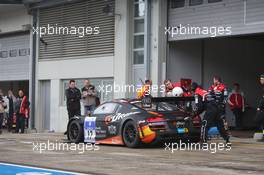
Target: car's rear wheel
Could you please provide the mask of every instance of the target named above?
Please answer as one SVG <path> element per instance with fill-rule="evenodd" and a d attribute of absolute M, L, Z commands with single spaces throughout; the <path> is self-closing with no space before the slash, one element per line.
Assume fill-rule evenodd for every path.
<path fill-rule="evenodd" d="M 137 129 L 136 125 L 134 121 L 129 121 L 125 123 L 122 134 L 123 140 L 126 146 L 132 148 L 134 148 L 140 146 L 140 140 L 139 133 Z"/>
<path fill-rule="evenodd" d="M 79 143 L 79 142 L 83 141 L 83 128 L 79 122 L 78 120 L 73 120 L 69 123 L 68 128 L 68 130 L 67 135 L 68 133 L 68 138 L 71 142 L 75 143 Z"/>

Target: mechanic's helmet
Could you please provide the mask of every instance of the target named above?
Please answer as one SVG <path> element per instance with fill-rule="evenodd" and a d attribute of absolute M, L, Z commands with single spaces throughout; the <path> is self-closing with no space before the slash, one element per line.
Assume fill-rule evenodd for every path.
<path fill-rule="evenodd" d="M 167 92 L 166 95 L 166 97 L 173 97 L 173 93 L 171 92 Z"/>
<path fill-rule="evenodd" d="M 173 96 L 178 97 L 184 96 L 183 95 L 183 89 L 180 87 L 175 87 L 172 91 Z"/>

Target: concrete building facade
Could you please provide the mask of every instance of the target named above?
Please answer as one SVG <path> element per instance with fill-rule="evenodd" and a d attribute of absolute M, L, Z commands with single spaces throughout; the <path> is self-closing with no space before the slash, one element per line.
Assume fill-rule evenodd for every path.
<path fill-rule="evenodd" d="M 169 78 L 176 82 L 181 78 L 190 78 L 208 88 L 213 75 L 220 75 L 231 91 L 234 82 L 240 83 L 245 93 L 248 106 L 247 121 L 252 121 L 257 101 L 257 97 L 260 92 L 257 87 L 258 75 L 263 71 L 262 66 L 264 21 L 263 16 L 264 3 L 256 0 L 145 0 L 88 0 L 84 1 L 78 0 L 67 1 L 61 0 L 54 1 L 40 1 L 36 2 L 24 1 L 29 14 L 32 27 L 61 27 L 100 27 L 100 34 L 80 37 L 75 35 L 63 35 L 33 34 L 33 30 L 31 30 L 30 40 L 32 44 L 33 53 L 29 59 L 36 61 L 31 72 L 34 72 L 32 91 L 35 95 L 33 99 L 34 103 L 33 123 L 38 131 L 51 130 L 62 132 L 66 130 L 68 118 L 65 103 L 65 90 L 70 79 L 76 79 L 79 89 L 82 85 L 82 81 L 88 78 L 97 87 L 111 85 L 137 85 L 146 79 L 153 79 L 153 84 L 162 85 L 164 79 Z M 114 98 L 135 97 L 135 93 L 125 92 L 115 92 L 109 93 L 99 92 L 101 101 L 106 101 Z M 188 28 L 195 27 L 195 33 L 182 35 L 178 33 L 182 27 Z M 17 18 L 0 23 L 0 29 L 8 23 L 19 24 Z M 229 122 L 233 126 L 234 120 L 229 110 Z M 215 37 L 213 32 L 217 29 L 221 31 Z M 207 29 L 207 33 L 201 33 L 200 29 Z M 153 96 L 159 96 L 162 94 L 157 92 Z"/>

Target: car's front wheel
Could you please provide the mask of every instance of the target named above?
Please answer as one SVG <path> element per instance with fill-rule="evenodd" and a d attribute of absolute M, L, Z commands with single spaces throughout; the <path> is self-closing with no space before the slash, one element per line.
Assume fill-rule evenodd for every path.
<path fill-rule="evenodd" d="M 123 140 L 126 146 L 132 148 L 134 148 L 140 146 L 140 140 L 139 133 L 137 129 L 136 125 L 134 121 L 129 121 L 125 123 L 122 134 Z"/>
<path fill-rule="evenodd" d="M 83 137 L 83 128 L 79 122 L 78 120 L 73 120 L 69 123 L 68 127 L 68 131 L 67 133 L 69 141 L 74 142 L 72 143 L 77 143 L 82 142 L 84 138 Z"/>

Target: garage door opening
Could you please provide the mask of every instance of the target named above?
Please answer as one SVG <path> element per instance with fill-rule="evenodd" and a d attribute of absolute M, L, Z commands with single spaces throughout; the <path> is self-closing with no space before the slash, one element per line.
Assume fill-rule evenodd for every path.
<path fill-rule="evenodd" d="M 179 41 L 169 42 L 169 52 L 167 64 L 167 77 L 177 82 L 181 78 L 190 78 L 199 83 L 206 89 L 212 84 L 212 79 L 215 74 L 221 76 L 224 82 L 228 87 L 229 92 L 231 92 L 234 83 L 239 83 L 243 92 L 244 92 L 247 106 L 247 110 L 245 113 L 243 123 L 246 128 L 254 128 L 254 122 L 255 112 L 259 97 L 261 96 L 261 88 L 259 84 L 259 75 L 264 72 L 264 35 L 250 35 L 246 36 L 240 36 L 224 38 L 217 38 L 203 39 Z M 235 120 L 227 105 L 227 117 L 230 126 L 234 126 Z"/>
<path fill-rule="evenodd" d="M 29 81 L 25 80 L 26 81 L 3 81 L 1 82 L 0 80 L 0 90 L 1 88 L 3 92 L 5 96 L 6 94 L 7 96 L 8 90 L 12 90 L 15 96 L 18 96 L 18 92 L 19 90 L 23 90 L 26 96 L 29 96 Z"/>

